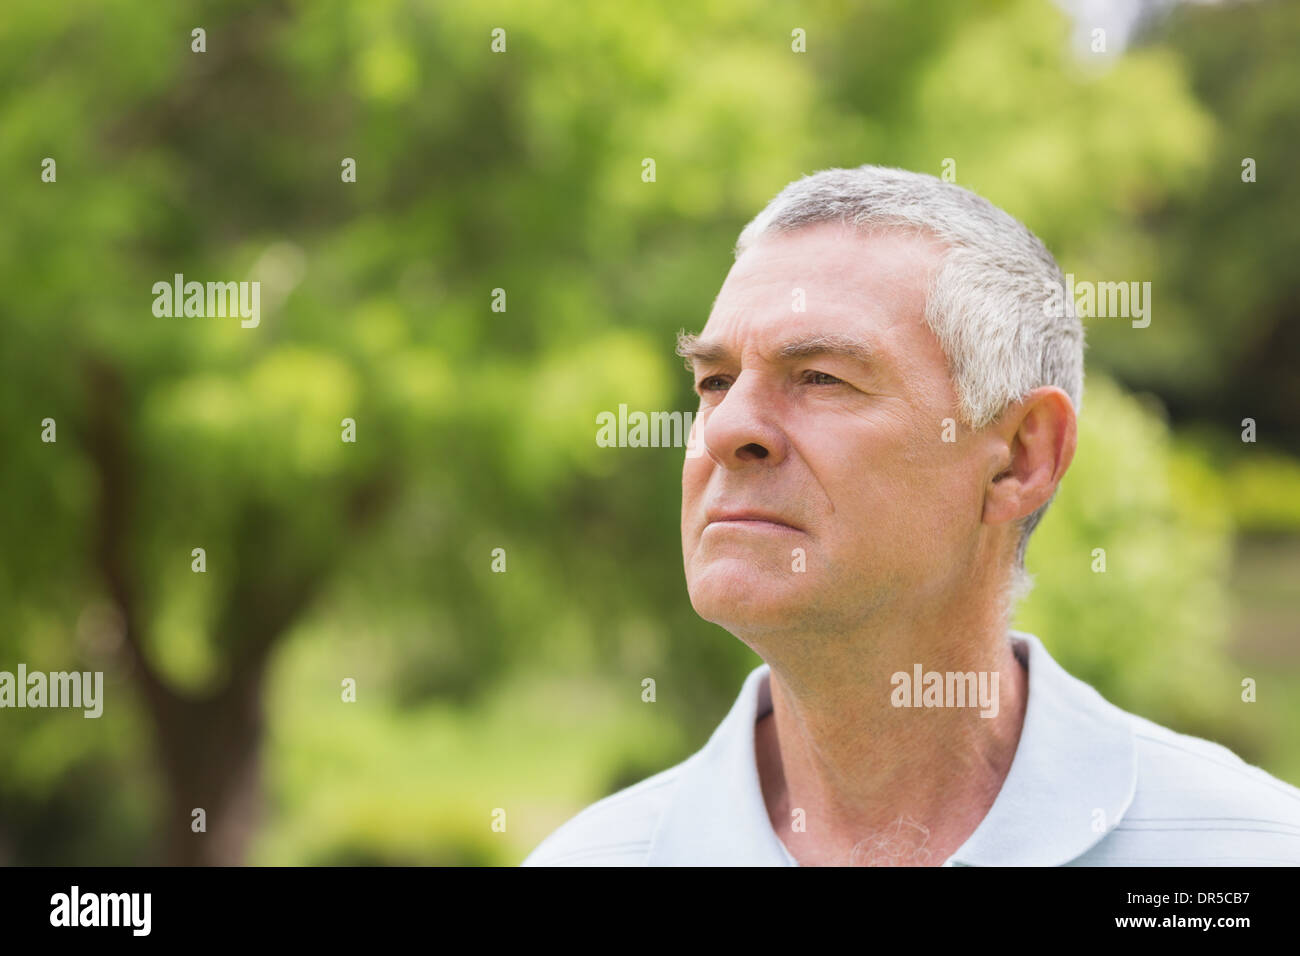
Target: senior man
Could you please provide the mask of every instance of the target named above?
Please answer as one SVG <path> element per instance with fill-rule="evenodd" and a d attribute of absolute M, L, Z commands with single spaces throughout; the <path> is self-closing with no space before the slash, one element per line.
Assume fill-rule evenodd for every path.
<path fill-rule="evenodd" d="M 692 367 L 701 405 L 683 470 L 681 531 L 687 585 L 694 610 L 739 638 L 763 659 L 707 744 L 686 761 L 585 808 L 542 842 L 524 865 L 1064 865 L 1300 864 L 1300 792 L 1209 741 L 1182 735 L 1121 710 L 1063 670 L 1034 635 L 1008 630 L 1011 611 L 1030 585 L 1023 564 L 1026 544 L 1073 458 L 1083 373 L 1083 330 L 1070 302 L 1059 308 L 1062 273 L 1048 250 L 1024 225 L 977 195 L 927 175 L 865 165 L 819 172 L 789 185 L 742 231 L 731 268 L 700 335 L 679 335 L 678 351 Z"/>

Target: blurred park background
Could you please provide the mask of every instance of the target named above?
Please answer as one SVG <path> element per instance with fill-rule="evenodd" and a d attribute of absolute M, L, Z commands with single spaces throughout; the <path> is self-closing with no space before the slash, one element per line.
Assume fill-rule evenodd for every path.
<path fill-rule="evenodd" d="M 104 670 L 105 711 L 0 711 L 0 863 L 515 864 L 557 825 L 594 800 L 685 758 L 707 739 L 758 658 L 691 611 L 682 574 L 678 521 L 682 449 L 597 447 L 596 414 L 611 409 L 694 410 L 690 379 L 673 354 L 674 331 L 702 327 L 741 228 L 787 182 L 823 167 L 879 163 L 939 174 L 951 159 L 957 180 L 1022 218 L 1080 280 L 1152 282 L 1151 325 L 1091 319 L 1080 445 L 1073 467 L 1028 552 L 1037 587 L 1016 621 L 1119 706 L 1218 743 L 1300 785 L 1300 63 L 1300 3 L 1052 3 L 1047 0 L 642 4 L 404 0 L 151 3 L 17 0 L 0 11 L 0 510 L 0 670 Z M 178 273 L 193 281 L 260 280 L 262 320 L 155 317 L 151 286 Z M 206 809 L 207 833 L 190 831 L 194 807 Z M 657 703 L 640 699 L 645 676 L 657 679 Z M 1257 681 L 1257 702 L 1242 703 L 1242 679 Z M 341 442 L 342 419 L 356 420 L 356 443 Z M 1107 572 L 1093 573 L 1093 548 L 1106 548 Z M 41 181 L 43 158 L 56 159 L 57 181 Z M 42 442 L 43 419 L 56 420 L 57 442 Z"/>

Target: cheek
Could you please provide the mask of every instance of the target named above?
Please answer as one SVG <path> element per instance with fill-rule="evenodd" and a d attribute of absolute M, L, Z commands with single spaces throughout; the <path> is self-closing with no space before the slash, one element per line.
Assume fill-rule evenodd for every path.
<path fill-rule="evenodd" d="M 712 463 L 706 456 L 694 458 L 686 458 L 683 465 L 682 476 L 682 497 L 683 515 L 686 515 L 702 496 L 707 485 Z"/>
<path fill-rule="evenodd" d="M 860 444 L 851 456 L 837 458 L 823 481 L 840 489 L 840 494 L 833 497 L 835 512 L 828 517 L 834 537 L 852 539 L 854 550 L 874 552 L 882 548 L 925 548 L 947 538 L 972 509 L 969 467 L 962 454 L 953 444 L 919 437 L 913 428 L 908 438 L 894 432 L 868 444 Z"/>
<path fill-rule="evenodd" d="M 955 539 L 968 533 L 979 520 L 982 498 L 978 484 L 977 470 L 971 458 L 969 445 L 937 442 L 919 451 L 909 464 L 909 517 L 913 533 L 926 538 L 937 548 L 948 550 Z"/>
<path fill-rule="evenodd" d="M 711 469 L 711 460 L 706 457 L 702 459 L 685 459 L 682 475 L 681 510 L 681 530 L 683 538 L 683 547 L 688 553 L 694 549 L 699 532 L 700 512 Z"/>

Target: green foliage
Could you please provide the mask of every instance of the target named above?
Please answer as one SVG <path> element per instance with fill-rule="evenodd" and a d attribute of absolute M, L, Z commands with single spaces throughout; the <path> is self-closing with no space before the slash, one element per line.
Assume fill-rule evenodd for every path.
<path fill-rule="evenodd" d="M 1232 490 L 1232 509 L 1238 526 L 1244 531 L 1298 534 L 1300 530 L 1300 462 L 1288 456 L 1266 450 L 1256 455 L 1244 456 L 1228 471 L 1227 482 Z"/>

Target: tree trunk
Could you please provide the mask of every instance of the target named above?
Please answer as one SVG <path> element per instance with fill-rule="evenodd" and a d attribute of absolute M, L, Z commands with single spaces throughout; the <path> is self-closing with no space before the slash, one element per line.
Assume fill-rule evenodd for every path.
<path fill-rule="evenodd" d="M 166 807 L 160 835 L 163 864 L 232 866 L 243 864 L 261 817 L 261 750 L 264 722 L 261 694 L 263 667 L 254 670 L 237 672 L 215 695 L 201 697 L 166 694 L 153 699 L 155 733 L 160 765 L 166 781 Z M 198 831 L 197 809 L 203 810 L 206 829 Z"/>

